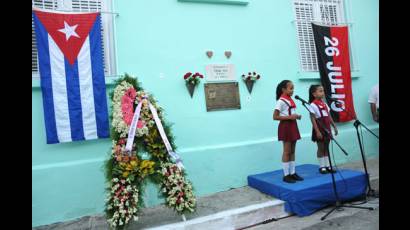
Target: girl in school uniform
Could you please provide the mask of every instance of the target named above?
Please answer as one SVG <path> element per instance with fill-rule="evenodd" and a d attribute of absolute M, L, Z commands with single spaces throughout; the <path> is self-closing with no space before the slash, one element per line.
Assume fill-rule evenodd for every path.
<path fill-rule="evenodd" d="M 329 108 L 323 100 L 324 96 L 324 90 L 323 86 L 319 85 L 311 85 L 309 91 L 309 98 L 311 117 L 311 121 L 313 126 L 312 133 L 312 141 L 317 143 L 318 148 L 317 153 L 318 160 L 320 165 L 319 172 L 322 174 L 330 173 L 330 172 L 334 173 L 336 171 L 332 171 L 330 167 L 328 155 L 329 153 L 329 145 L 332 135 L 331 126 L 333 126 L 335 135 L 339 134 L 337 128 L 331 116 L 330 115 Z"/>
<path fill-rule="evenodd" d="M 278 140 L 283 142 L 283 153 L 282 157 L 283 169 L 284 174 L 283 181 L 289 183 L 294 183 L 297 181 L 301 181 L 304 179 L 295 173 L 295 151 L 296 141 L 300 139 L 300 135 L 297 124 L 296 119 L 301 119 L 301 115 L 295 114 L 296 105 L 291 96 L 293 95 L 294 87 L 293 83 L 288 80 L 284 80 L 278 84 L 276 91 L 276 98 L 277 100 L 273 115 L 273 119 L 280 121 L 278 129 Z"/>

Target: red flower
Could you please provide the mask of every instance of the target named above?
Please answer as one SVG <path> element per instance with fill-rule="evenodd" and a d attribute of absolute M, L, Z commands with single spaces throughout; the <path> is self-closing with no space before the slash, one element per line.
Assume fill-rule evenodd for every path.
<path fill-rule="evenodd" d="M 202 78 L 203 78 L 203 75 L 200 74 L 199 77 Z"/>
<path fill-rule="evenodd" d="M 248 75 L 251 75 L 251 72 L 249 72 Z"/>
<path fill-rule="evenodd" d="M 257 79 L 260 79 L 260 75 L 257 75 Z"/>
<path fill-rule="evenodd" d="M 125 144 L 125 139 L 121 138 L 123 139 L 119 139 L 118 144 L 122 145 Z"/>
<path fill-rule="evenodd" d="M 184 75 L 184 79 L 185 79 L 189 78 L 192 74 L 193 73 L 189 72 Z"/>

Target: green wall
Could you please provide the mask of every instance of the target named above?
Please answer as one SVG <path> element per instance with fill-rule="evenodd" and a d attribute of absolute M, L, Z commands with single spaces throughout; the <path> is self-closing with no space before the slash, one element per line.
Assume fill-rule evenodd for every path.
<path fill-rule="evenodd" d="M 167 120 L 174 123 L 173 129 L 178 149 L 197 194 L 201 196 L 245 185 L 247 175 L 281 168 L 282 143 L 276 139 L 278 122 L 272 120 L 272 114 L 275 103 L 274 92 L 277 84 L 284 79 L 291 79 L 295 84 L 295 93 L 307 99 L 309 85 L 320 81 L 318 73 L 299 73 L 299 60 L 293 10 L 291 0 L 250 0 L 247 6 L 179 2 L 175 0 L 160 1 L 138 0 L 116 0 L 113 11 L 120 13 L 115 19 L 115 39 L 119 74 L 126 72 L 137 76 L 145 89 L 153 94 L 165 110 Z M 41 90 L 37 87 L 38 83 L 33 80 L 32 103 L 32 225 L 35 226 L 73 219 L 85 215 L 102 214 L 104 207 L 104 172 L 102 166 L 111 145 L 110 139 L 46 145 Z M 349 30 L 356 67 L 352 74 L 354 102 L 358 118 L 378 134 L 378 125 L 372 121 L 367 99 L 370 88 L 378 82 L 379 30 L 378 1 L 367 0 L 355 1 L 350 0 L 345 3 L 349 21 L 353 23 Z M 188 71 L 205 73 L 205 64 L 234 63 L 240 92 L 241 110 L 206 112 L 203 80 L 191 99 L 181 77 Z M 299 103 L 297 110 L 303 117 L 298 123 L 303 138 L 296 145 L 297 164 L 317 163 L 315 144 L 310 141 L 311 124 L 306 111 Z M 353 123 L 338 124 L 340 133 L 337 139 L 350 155 L 346 157 L 334 146 L 334 155 L 338 164 L 361 158 Z M 255 85 L 250 99 L 245 85 L 240 78 L 240 74 L 255 70 L 263 76 Z M 363 131 L 366 155 L 377 155 L 379 146 L 374 137 Z M 152 206 L 162 202 L 157 196 L 157 188 L 151 184 L 146 191 L 146 206 Z M 230 60 L 223 55 L 226 50 L 233 51 Z M 204 53 L 211 49 L 215 55 L 210 59 Z M 112 90 L 112 85 L 107 85 L 107 91 Z"/>

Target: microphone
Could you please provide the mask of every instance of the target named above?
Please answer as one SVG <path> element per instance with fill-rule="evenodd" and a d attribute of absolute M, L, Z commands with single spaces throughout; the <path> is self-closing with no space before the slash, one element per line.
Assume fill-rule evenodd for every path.
<path fill-rule="evenodd" d="M 295 95 L 295 99 L 300 100 L 302 103 L 306 104 L 310 104 L 308 102 L 301 98 L 297 95 Z"/>

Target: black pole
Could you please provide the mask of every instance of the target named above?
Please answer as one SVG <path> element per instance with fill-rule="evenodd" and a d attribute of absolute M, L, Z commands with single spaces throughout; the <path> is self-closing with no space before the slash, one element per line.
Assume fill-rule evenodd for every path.
<path fill-rule="evenodd" d="M 363 127 L 369 132 L 373 135 L 378 139 L 380 138 L 367 127 L 357 119 L 355 118 L 354 126 L 357 126 L 361 125 Z M 342 109 L 345 111 L 347 110 Z"/>
<path fill-rule="evenodd" d="M 369 196 L 378 197 L 378 196 L 375 191 L 375 190 L 371 188 L 370 177 L 368 173 L 366 161 L 363 147 L 361 139 L 358 128 L 359 125 L 355 123 L 354 125 L 356 130 L 358 141 L 362 159 L 364 167 L 366 179 L 367 179 L 368 189 L 367 195 Z"/>
<path fill-rule="evenodd" d="M 367 182 L 368 191 L 366 195 L 369 196 L 375 197 L 377 198 L 378 196 L 375 190 L 371 188 L 370 177 L 368 173 L 367 167 L 364 150 L 361 138 L 359 134 L 359 129 L 358 131 L 359 124 L 371 133 L 378 139 L 380 138 L 375 134 L 357 119 L 355 115 L 354 117 L 355 121 L 353 124 L 356 130 L 358 142 L 359 142 L 359 146 L 363 164 L 364 166 L 365 174 Z M 346 112 L 351 116 L 353 115 L 348 111 L 341 107 L 342 110 Z"/>

